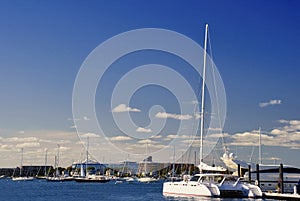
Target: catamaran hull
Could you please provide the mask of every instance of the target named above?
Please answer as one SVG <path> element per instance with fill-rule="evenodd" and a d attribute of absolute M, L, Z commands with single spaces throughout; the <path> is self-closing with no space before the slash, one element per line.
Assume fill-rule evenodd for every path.
<path fill-rule="evenodd" d="M 218 197 L 220 196 L 220 192 L 218 188 L 214 185 L 209 187 L 203 184 L 201 184 L 193 182 L 165 182 L 163 185 L 163 194 L 164 196 L 183 197 Z"/>
<path fill-rule="evenodd" d="M 226 186 L 224 189 L 224 186 L 220 186 L 219 188 L 220 192 L 220 197 L 225 198 L 258 198 L 262 197 L 262 192 L 260 188 L 254 185 L 248 184 L 244 183 L 246 184 L 238 184 L 235 186 L 229 187 L 231 186 Z"/>

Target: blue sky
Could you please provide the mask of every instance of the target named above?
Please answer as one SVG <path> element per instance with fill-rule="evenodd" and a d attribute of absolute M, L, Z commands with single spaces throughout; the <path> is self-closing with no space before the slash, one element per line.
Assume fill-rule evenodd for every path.
<path fill-rule="evenodd" d="M 300 147 L 300 128 L 298 107 L 300 100 L 300 82 L 298 78 L 300 71 L 299 47 L 300 25 L 299 2 L 295 0 L 287 1 L 138 1 L 131 0 L 113 1 L 8 1 L 0 0 L 0 79 L 1 105 L 0 126 L 1 148 L 0 166 L 14 166 L 18 164 L 20 147 L 24 147 L 28 154 L 25 163 L 41 163 L 45 148 L 54 155 L 57 142 L 61 143 L 64 148 L 65 165 L 79 159 L 83 148 L 70 145 L 78 141 L 72 120 L 72 91 L 76 76 L 84 60 L 93 49 L 106 40 L 125 31 L 143 28 L 160 28 L 172 30 L 185 35 L 198 43 L 202 46 L 204 37 L 204 24 L 210 23 L 210 35 L 214 61 L 222 77 L 226 91 L 227 101 L 227 116 L 224 128 L 231 150 L 239 150 L 240 158 L 248 158 L 255 140 L 243 150 L 243 138 L 255 138 L 253 132 L 261 126 L 267 143 L 264 158 L 280 158 L 279 161 L 300 166 L 300 161 L 297 157 Z M 134 65 L 145 64 L 155 58 L 156 62 L 171 65 L 188 79 L 193 87 L 198 88 L 198 79 L 189 67 L 181 68 L 186 63 L 171 56 L 152 52 L 141 55 L 131 55 L 134 60 L 127 66 L 111 68 L 103 81 L 105 88 L 98 87 L 96 99 L 97 115 L 105 125 L 105 130 L 119 136 L 115 127 L 110 127 L 112 116 L 109 99 L 115 82 Z M 132 112 L 131 116 L 136 123 L 143 127 L 149 125 L 148 110 L 154 104 L 163 104 L 167 113 L 178 114 L 178 104 L 168 91 L 153 87 L 149 87 L 144 94 L 140 91 L 136 93 L 130 107 L 138 109 L 142 112 Z M 166 137 L 172 133 L 171 127 L 179 123 L 169 117 L 167 127 L 161 135 Z M 106 160 L 123 160 L 125 154 L 119 154 L 121 158 L 106 155 Z M 277 99 L 266 106 L 261 108 L 258 104 Z M 8 153 L 13 153 L 15 160 L 9 160 Z M 32 153 L 40 153 L 36 159 L 32 159 Z M 127 60 L 119 60 L 119 66 L 123 65 Z M 282 139 L 286 139 L 286 144 L 279 146 Z"/>

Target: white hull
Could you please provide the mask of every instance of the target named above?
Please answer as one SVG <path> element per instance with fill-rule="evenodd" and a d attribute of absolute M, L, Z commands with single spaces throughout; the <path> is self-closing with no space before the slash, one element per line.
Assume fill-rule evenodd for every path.
<path fill-rule="evenodd" d="M 158 180 L 159 179 L 148 177 L 142 177 L 138 179 L 138 181 L 144 183 L 157 182 Z"/>
<path fill-rule="evenodd" d="M 210 185 L 201 184 L 197 182 L 188 182 L 183 181 L 179 182 L 165 182 L 163 185 L 163 195 L 166 196 L 185 197 L 218 197 L 220 196 L 220 192 L 217 186 L 213 184 L 209 186 Z"/>
<path fill-rule="evenodd" d="M 250 197 L 253 198 L 262 197 L 262 192 L 258 186 L 252 185 L 248 183 L 244 183 L 239 180 L 239 178 L 231 175 L 217 174 L 198 174 L 192 177 L 190 181 L 170 182 L 165 182 L 163 185 L 163 196 L 198 197 L 241 197 L 246 198 Z"/>
<path fill-rule="evenodd" d="M 14 177 L 13 176 L 12 181 L 31 181 L 35 178 L 31 177 Z"/>

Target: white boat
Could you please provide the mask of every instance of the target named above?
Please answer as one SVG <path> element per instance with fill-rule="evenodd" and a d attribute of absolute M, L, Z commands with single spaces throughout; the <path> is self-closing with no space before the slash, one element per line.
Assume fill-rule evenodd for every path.
<path fill-rule="evenodd" d="M 165 196 L 186 197 L 219 197 L 220 193 L 219 188 L 215 185 L 216 184 L 199 181 L 200 178 L 199 175 L 195 175 L 189 180 L 185 180 L 177 182 L 164 182 L 163 187 L 163 195 Z"/>
<path fill-rule="evenodd" d="M 259 187 L 248 183 L 244 183 L 240 181 L 240 178 L 232 175 L 212 173 L 213 174 L 204 173 L 206 174 L 197 174 L 193 176 L 190 180 L 185 180 L 178 182 L 165 182 L 163 186 L 163 194 L 164 196 L 193 197 L 227 197 L 238 198 L 249 197 L 251 198 L 262 197 L 262 193 Z"/>
<path fill-rule="evenodd" d="M 81 178 L 82 177 L 75 178 L 73 179 L 77 182 L 82 182 L 97 183 L 106 183 L 110 181 L 110 179 L 104 176 L 100 175 L 89 175 L 89 176 Z"/>
<path fill-rule="evenodd" d="M 81 165 L 81 173 L 80 177 L 77 177 L 73 179 L 77 182 L 84 182 L 101 183 L 105 183 L 110 181 L 110 178 L 103 175 L 93 174 L 89 174 L 88 168 L 89 156 L 89 137 L 87 137 L 86 155 L 86 160 L 85 169 L 85 173 L 84 171 L 82 162 Z"/>
<path fill-rule="evenodd" d="M 27 177 L 23 176 L 25 177 L 12 177 L 12 181 L 31 181 L 35 178 L 33 177 Z"/>
<path fill-rule="evenodd" d="M 124 178 L 126 182 L 131 183 L 138 181 L 134 178 L 132 177 L 126 177 Z"/>
<path fill-rule="evenodd" d="M 138 182 L 147 183 L 155 182 L 160 181 L 156 178 L 150 177 L 140 177 L 142 178 L 138 178 Z"/>
<path fill-rule="evenodd" d="M 21 150 L 21 160 L 20 171 L 19 176 L 15 177 L 15 176 L 12 177 L 12 181 L 31 181 L 35 178 L 27 176 L 22 176 L 23 162 L 23 147 Z"/>
<path fill-rule="evenodd" d="M 220 174 L 215 174 L 207 173 L 203 174 L 204 170 L 225 172 L 223 171 L 227 169 L 220 167 L 213 167 L 208 165 L 203 162 L 203 142 L 204 120 L 206 118 L 201 118 L 200 133 L 200 163 L 199 167 L 201 174 L 197 174 L 189 180 L 164 182 L 163 187 L 163 195 L 168 196 L 188 196 L 197 197 L 201 196 L 210 197 L 261 197 L 262 193 L 259 187 L 253 185 L 240 182 L 239 178 L 232 175 Z M 203 76 L 201 104 L 201 115 L 205 114 L 204 109 L 204 104 L 205 100 L 204 96 L 206 71 L 206 51 L 208 32 L 208 25 L 206 24 L 205 36 L 204 51 L 204 59 Z"/>
<path fill-rule="evenodd" d="M 215 197 L 219 197 L 220 193 L 219 189 L 217 185 L 213 183 L 205 181 L 201 181 L 200 179 L 204 175 L 195 175 L 195 176 L 190 179 L 191 180 L 177 181 L 173 181 L 165 182 L 163 185 L 163 195 L 168 196 L 198 196 Z M 201 114 L 204 114 L 204 95 L 205 95 L 204 91 L 205 87 L 206 67 L 206 51 L 208 31 L 208 25 L 206 24 L 205 32 L 204 55 L 203 77 L 202 90 L 202 98 L 201 96 L 202 101 Z M 200 166 L 200 171 L 202 171 L 201 164 L 203 161 L 203 140 L 204 122 L 204 118 L 201 118 L 200 135 Z"/>

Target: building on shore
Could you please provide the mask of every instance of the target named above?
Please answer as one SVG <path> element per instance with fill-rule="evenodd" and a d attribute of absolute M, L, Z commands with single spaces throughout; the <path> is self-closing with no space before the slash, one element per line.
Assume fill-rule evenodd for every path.
<path fill-rule="evenodd" d="M 170 166 L 170 163 L 166 163 L 154 162 L 152 160 L 152 156 L 149 156 L 142 161 L 138 163 L 138 174 L 145 176 L 145 175 L 150 174 L 150 175 L 157 174 L 157 172 Z"/>
<path fill-rule="evenodd" d="M 48 171 L 54 168 L 52 166 L 38 165 L 22 165 L 24 166 L 13 168 L 0 168 L 0 175 L 3 175 L 8 177 L 17 176 L 44 176 L 50 172 Z M 23 175 L 20 175 L 21 174 Z"/>

